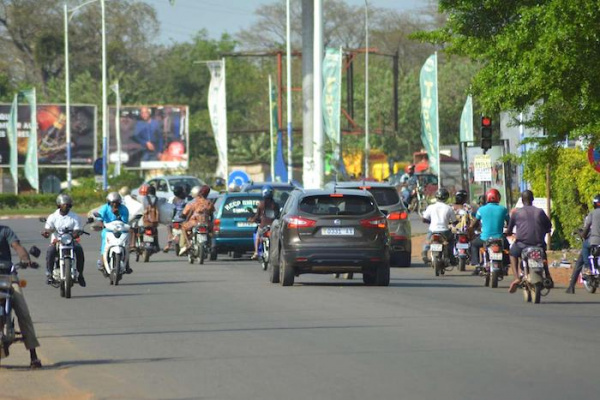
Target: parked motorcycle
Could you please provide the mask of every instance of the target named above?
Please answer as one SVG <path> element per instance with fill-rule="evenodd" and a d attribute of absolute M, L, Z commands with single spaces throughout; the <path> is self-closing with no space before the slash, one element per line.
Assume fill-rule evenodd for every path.
<path fill-rule="evenodd" d="M 203 264 L 205 259 L 209 256 L 210 249 L 209 224 L 198 224 L 192 229 L 192 233 L 190 247 L 187 254 L 189 263 L 193 264 L 195 260 L 198 260 L 200 264 Z"/>
<path fill-rule="evenodd" d="M 57 248 L 56 256 L 52 273 L 53 281 L 52 286 L 60 289 L 60 296 L 66 298 L 71 298 L 71 289 L 78 280 L 79 273 L 77 269 L 74 249 L 75 245 L 79 238 L 78 234 L 84 234 L 89 235 L 89 233 L 84 231 L 75 232 L 70 229 L 55 231 L 57 238 L 53 244 Z M 40 222 L 46 223 L 46 218 L 39 218 Z"/>
<path fill-rule="evenodd" d="M 448 241 L 444 235 L 437 233 L 433 233 L 431 237 L 430 246 L 429 250 L 430 254 L 429 258 L 431 261 L 431 265 L 435 272 L 435 276 L 444 275 L 446 270 L 450 270 L 452 268 L 451 266 L 449 250 L 449 245 Z"/>
<path fill-rule="evenodd" d="M 520 278 L 521 280 L 520 285 L 523 290 L 523 293 L 525 302 L 533 302 L 536 304 L 540 303 L 542 296 L 546 296 L 549 292 L 552 286 L 552 282 L 548 279 L 544 277 L 544 265 L 548 262 L 543 248 L 534 246 L 524 248 L 521 255 L 521 267 Z"/>
<path fill-rule="evenodd" d="M 103 224 L 106 230 L 104 251 L 102 255 L 103 273 L 110 281 L 110 285 L 118 285 L 126 269 L 129 262 L 129 239 L 131 226 L 119 220 Z M 99 217 L 97 213 L 94 216 Z"/>
<path fill-rule="evenodd" d="M 484 286 L 488 287 L 497 288 L 498 286 L 498 282 L 508 275 L 509 265 L 505 261 L 505 257 L 504 240 L 501 238 L 493 238 L 487 240 L 482 249 L 480 273 L 484 278 Z"/>
<path fill-rule="evenodd" d="M 26 268 L 27 264 L 20 263 L 16 264 L 6 263 L 9 265 L 0 265 L 0 269 L 7 273 L 0 274 L 0 361 L 10 355 L 9 349 L 12 344 L 19 341 L 24 341 L 21 333 L 16 331 L 15 324 L 15 317 L 13 307 L 13 299 L 14 293 L 13 284 L 17 283 L 20 288 L 27 286 L 27 281 L 23 279 L 19 279 L 17 272 L 18 268 Z M 41 251 L 34 245 L 29 252 L 37 258 Z M 39 268 L 38 264 L 34 262 L 30 264 L 32 268 Z"/>
<path fill-rule="evenodd" d="M 590 268 L 583 268 L 582 272 L 581 277 L 584 287 L 588 293 L 595 293 L 597 289 L 600 285 L 600 272 L 598 268 L 600 259 L 600 246 L 592 245 L 590 248 L 590 257 L 589 255 Z"/>

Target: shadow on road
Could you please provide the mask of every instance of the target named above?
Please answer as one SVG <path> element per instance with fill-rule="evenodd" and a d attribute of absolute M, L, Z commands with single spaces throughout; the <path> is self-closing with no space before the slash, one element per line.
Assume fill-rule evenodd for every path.
<path fill-rule="evenodd" d="M 179 284 L 202 283 L 206 283 L 225 282 L 225 280 L 187 280 L 183 281 L 162 281 L 144 282 L 122 283 L 118 284 L 121 286 L 145 286 L 154 285 L 175 284 Z"/>

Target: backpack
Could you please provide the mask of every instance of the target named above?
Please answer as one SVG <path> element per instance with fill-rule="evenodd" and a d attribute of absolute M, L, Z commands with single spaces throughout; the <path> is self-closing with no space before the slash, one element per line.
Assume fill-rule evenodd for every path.
<path fill-rule="evenodd" d="M 159 212 L 157 204 L 159 199 L 155 196 L 153 203 L 150 198 L 147 198 L 148 204 L 145 209 L 143 215 L 144 225 L 149 226 L 157 226 L 159 222 Z"/>

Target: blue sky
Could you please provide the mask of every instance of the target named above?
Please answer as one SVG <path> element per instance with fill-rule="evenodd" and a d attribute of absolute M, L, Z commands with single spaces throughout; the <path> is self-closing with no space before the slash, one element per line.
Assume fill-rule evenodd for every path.
<path fill-rule="evenodd" d="M 207 29 L 211 38 L 219 38 L 221 34 L 225 32 L 234 33 L 251 25 L 255 21 L 254 10 L 262 4 L 270 4 L 274 2 L 269 0 L 175 0 L 175 4 L 171 6 L 168 0 L 142 0 L 156 7 L 161 25 L 161 36 L 159 40 L 162 43 L 189 41 L 196 32 L 201 29 Z M 425 7 L 430 0 L 369 0 L 369 4 L 378 8 L 386 8 L 401 11 L 415 10 Z M 349 5 L 365 5 L 364 0 L 345 0 Z"/>

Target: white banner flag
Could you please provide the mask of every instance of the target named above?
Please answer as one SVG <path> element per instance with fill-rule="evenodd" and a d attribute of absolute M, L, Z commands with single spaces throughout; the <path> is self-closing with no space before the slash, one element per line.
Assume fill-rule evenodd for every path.
<path fill-rule="evenodd" d="M 207 63 L 211 76 L 208 99 L 208 107 L 217 149 L 218 157 L 218 163 L 215 175 L 222 178 L 227 179 L 228 175 L 228 165 L 227 124 L 226 101 L 225 59 L 218 61 L 212 61 Z"/>

